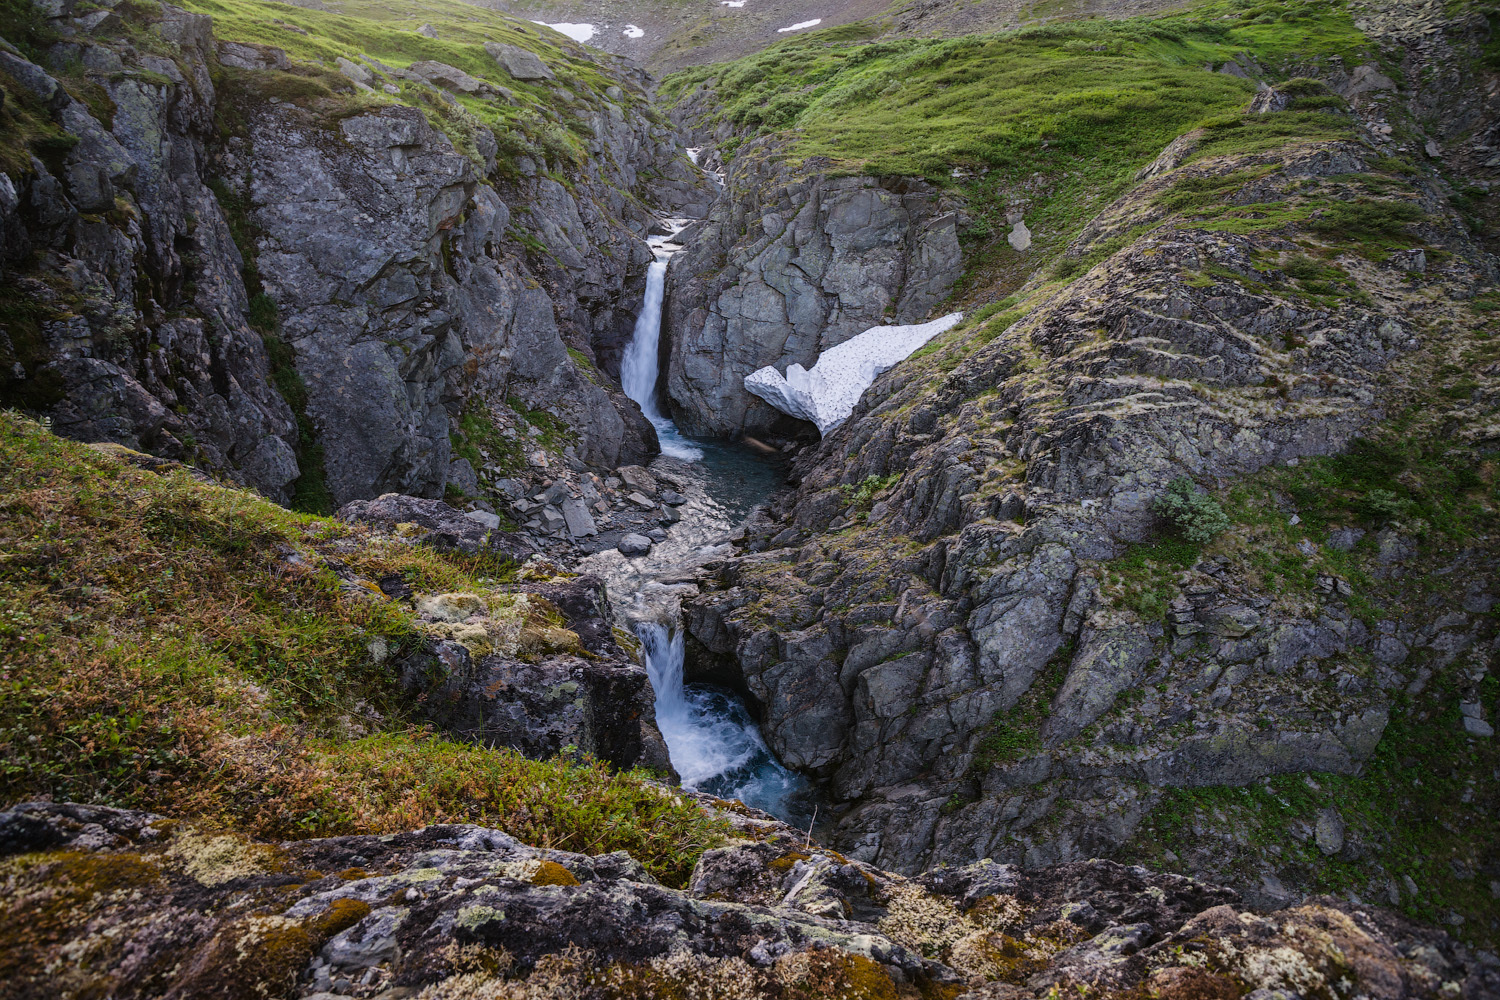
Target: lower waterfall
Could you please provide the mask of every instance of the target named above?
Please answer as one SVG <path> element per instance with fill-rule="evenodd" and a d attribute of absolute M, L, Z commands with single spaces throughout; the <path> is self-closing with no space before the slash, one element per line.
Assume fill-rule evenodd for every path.
<path fill-rule="evenodd" d="M 765 743 L 756 724 L 742 702 L 730 692 L 705 686 L 683 684 L 684 640 L 681 631 L 656 621 L 637 622 L 635 630 L 642 644 L 645 663 L 656 694 L 656 720 L 684 786 L 728 799 L 737 799 L 797 825 L 807 820 L 802 796 L 807 783 L 778 762 Z"/>

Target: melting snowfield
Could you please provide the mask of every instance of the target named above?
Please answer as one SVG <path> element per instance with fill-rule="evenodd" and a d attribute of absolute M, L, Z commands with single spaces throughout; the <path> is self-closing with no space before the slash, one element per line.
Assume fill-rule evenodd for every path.
<path fill-rule="evenodd" d="M 548 23 L 543 21 L 533 20 L 532 23 L 541 24 L 551 28 L 579 42 L 587 42 L 595 36 L 596 30 L 594 25 L 589 23 Z"/>
<path fill-rule="evenodd" d="M 817 18 L 811 20 L 794 24 L 790 26 L 778 29 L 778 33 L 784 33 L 813 27 L 821 23 L 821 18 Z"/>
<path fill-rule="evenodd" d="M 950 329 L 962 319 L 962 313 L 952 313 L 924 324 L 874 327 L 822 353 L 810 371 L 795 362 L 789 366 L 784 378 L 773 366 L 766 366 L 744 377 L 745 388 L 787 414 L 816 423 L 823 436 L 842 423 L 877 376 L 899 363 L 936 336 Z"/>
<path fill-rule="evenodd" d="M 628 24 L 622 32 L 625 37 L 635 39 L 642 38 L 645 34 L 645 30 L 633 24 Z"/>

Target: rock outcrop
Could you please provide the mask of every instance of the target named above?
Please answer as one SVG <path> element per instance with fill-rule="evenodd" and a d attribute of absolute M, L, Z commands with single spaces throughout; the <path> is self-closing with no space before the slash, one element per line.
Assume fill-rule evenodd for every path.
<path fill-rule="evenodd" d="M 1064 288 L 1039 275 L 1016 308 L 879 378 L 847 423 L 798 461 L 799 488 L 720 570 L 721 590 L 687 603 L 691 664 L 718 676 L 733 672 L 761 704 L 769 743 L 785 763 L 821 779 L 834 801 L 828 837 L 851 856 L 903 871 L 983 857 L 1034 866 L 1121 851 L 1168 788 L 1247 784 L 1290 772 L 1358 773 L 1377 745 L 1402 691 L 1421 691 L 1432 671 L 1448 671 L 1467 687 L 1486 677 L 1497 554 L 1490 544 L 1430 540 L 1425 562 L 1406 528 L 1386 515 L 1381 543 L 1344 562 L 1348 545 L 1298 527 L 1319 487 L 1255 478 L 1253 518 L 1220 546 L 1176 561 L 1151 546 L 1172 533 L 1153 505 L 1169 482 L 1184 475 L 1211 487 L 1336 453 L 1427 389 L 1438 361 L 1474 324 L 1463 303 L 1495 277 L 1429 180 L 1411 181 L 1392 217 L 1424 220 L 1405 239 L 1446 249 L 1448 265 L 1416 275 L 1409 253 L 1366 253 L 1333 228 L 1300 221 L 1338 200 L 1373 199 L 1358 183 L 1381 166 L 1363 145 L 1305 141 L 1277 151 L 1176 162 L 1101 214 L 1069 250 L 1084 272 Z M 1167 207 L 1178 184 L 1201 190 L 1217 182 L 1224 206 L 1299 206 L 1258 226 L 1186 224 Z M 1447 438 L 1446 426 L 1474 428 L 1460 465 L 1492 453 L 1495 398 L 1488 373 L 1476 395 L 1429 414 L 1420 433 Z M 1374 581 L 1458 569 L 1469 583 L 1420 606 Z M 1303 284 L 1305 247 L 1338 266 L 1316 265 L 1344 290 L 1331 298 Z M 1261 903 L 1296 896 L 1276 877 L 1271 858 Z M 1221 870 L 1222 854 L 1205 847 L 1201 870 Z M 1375 872 L 1369 885 L 1383 888 L 1396 874 Z"/>
<path fill-rule="evenodd" d="M 607 469 L 652 457 L 655 433 L 607 370 L 633 327 L 651 254 L 644 242 L 653 212 L 702 213 L 708 190 L 668 127 L 653 115 L 640 71 L 596 66 L 610 83 L 597 92 L 579 76 L 515 70 L 565 104 L 579 140 L 561 139 L 562 125 L 527 118 L 500 137 L 442 93 L 507 102 L 503 88 L 430 60 L 400 71 L 370 59 L 340 59 L 338 74 L 297 62 L 273 47 L 215 39 L 211 19 L 154 3 L 122 13 L 168 56 L 142 50 L 127 32 L 57 16 L 44 66 L 4 51 L 0 70 L 28 112 L 54 132 L 55 159 L 26 155 L 0 185 L 6 274 L 35 301 L 34 313 L 8 329 L 6 398 L 52 418 L 58 430 L 86 440 L 110 440 L 226 473 L 284 503 L 315 484 L 336 505 L 389 492 L 438 497 L 450 484 L 464 492 L 533 464 L 520 448 L 496 452 L 493 440 L 544 420 L 555 433 L 541 446 L 558 461 Z M 455 469 L 454 441 L 462 454 L 489 450 L 491 459 Z M 493 71 L 530 64 L 506 48 Z"/>
<path fill-rule="evenodd" d="M 59 432 L 87 441 L 112 441 L 164 457 L 196 461 L 284 501 L 298 475 L 295 416 L 272 382 L 266 350 L 247 320 L 248 299 L 240 274 L 242 259 L 214 194 L 206 184 L 218 97 L 209 68 L 214 55 L 210 19 L 167 5 L 146 31 L 171 57 L 83 33 L 54 47 L 54 63 L 82 66 L 82 86 L 66 87 L 45 68 L 0 49 L 0 72 L 11 116 L 29 112 L 50 129 L 50 163 L 17 148 L 8 159 L 28 166 L 0 175 L 0 260 L 4 281 L 27 305 L 7 315 L 3 353 L 6 402 L 49 414 Z M 98 94 L 93 107 L 72 95 L 74 91 Z"/>
<path fill-rule="evenodd" d="M 920 323 L 947 294 L 963 267 L 957 236 L 958 210 L 949 197 L 922 181 L 826 176 L 828 164 L 810 160 L 794 171 L 781 162 L 768 139 L 742 146 L 726 173 L 724 191 L 704 221 L 680 234 L 686 248 L 672 258 L 667 275 L 664 343 L 671 341 L 665 391 L 675 420 L 688 432 L 706 435 L 768 430 L 781 415 L 744 389 L 744 377 L 769 364 L 783 370 L 793 362 L 810 368 L 819 354 L 882 322 Z"/>
<path fill-rule="evenodd" d="M 654 719 L 654 693 L 632 635 L 618 624 L 601 580 L 567 574 L 494 525 L 499 519 L 482 511 L 459 512 L 441 501 L 389 494 L 372 501 L 351 503 L 340 511 L 340 520 L 363 527 L 360 546 L 420 546 L 503 563 L 525 562 L 513 581 L 478 592 L 431 593 L 417 589 L 401 574 L 362 576 L 343 560 L 324 558 L 322 568 L 335 574 L 344 589 L 363 598 L 388 601 L 413 614 L 417 642 L 401 649 L 381 640 L 371 646 L 371 656 L 397 679 L 411 706 L 448 734 L 489 746 L 505 746 L 540 760 L 566 753 L 585 754 L 621 769 L 641 767 L 676 780 L 667 748 Z M 291 572 L 309 572 L 317 567 L 300 557 L 283 556 Z"/>
<path fill-rule="evenodd" d="M 1448 938 L 1375 909 L 1325 899 L 1265 916 L 1241 910 L 1231 890 L 1096 860 L 1030 872 L 988 862 L 904 879 L 809 844 L 765 817 L 726 814 L 742 835 L 737 844 L 705 852 L 685 889 L 663 887 L 625 852 L 593 856 L 525 846 L 501 831 L 475 826 L 434 826 L 398 835 L 343 837 L 272 844 L 201 831 L 146 813 L 64 803 L 24 803 L 0 814 L 0 855 L 8 873 L 0 893 L 14 919 L 0 938 L 0 967 L 16 1000 L 107 994 L 111 996 L 482 997 L 610 997 L 675 995 L 800 998 L 955 996 L 975 1000 L 1059 995 L 1201 997 L 1363 996 L 1385 1000 L 1447 996 L 1478 1000 L 1500 990 L 1500 972 Z"/>
<path fill-rule="evenodd" d="M 628 632 L 617 627 L 601 580 L 586 576 L 564 581 L 510 585 L 496 595 L 444 594 L 414 597 L 421 629 L 435 641 L 425 655 L 405 659 L 401 679 L 429 719 L 449 732 L 488 745 L 505 746 L 544 760 L 566 752 L 582 752 L 621 768 L 642 767 L 676 780 L 665 743 L 655 723 L 654 693 L 645 668 L 620 644 L 622 637 L 635 648 Z"/>

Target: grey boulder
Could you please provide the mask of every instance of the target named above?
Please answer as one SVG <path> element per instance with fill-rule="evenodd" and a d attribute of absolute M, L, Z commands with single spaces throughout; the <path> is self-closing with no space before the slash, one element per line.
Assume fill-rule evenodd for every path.
<path fill-rule="evenodd" d="M 627 556 L 639 556 L 646 555 L 651 550 L 652 542 L 650 538 L 644 535 L 636 533 L 626 533 L 617 544 L 618 551 Z"/>

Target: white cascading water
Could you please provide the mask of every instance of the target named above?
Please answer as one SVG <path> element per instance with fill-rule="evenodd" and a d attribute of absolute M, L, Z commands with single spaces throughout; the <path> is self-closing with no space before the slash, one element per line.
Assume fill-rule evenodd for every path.
<path fill-rule="evenodd" d="M 649 266 L 645 298 L 630 341 L 621 361 L 621 382 L 626 395 L 640 406 L 643 413 L 656 429 L 663 454 L 687 461 L 702 459 L 702 451 L 688 442 L 669 418 L 659 412 L 656 400 L 656 387 L 659 371 L 659 349 L 665 274 L 669 258 L 681 247 L 671 241 L 686 223 L 681 220 L 667 220 L 671 230 L 667 235 L 649 238 L 648 242 L 656 258 Z"/>
<path fill-rule="evenodd" d="M 683 685 L 684 642 L 681 630 L 656 622 L 639 622 L 635 630 L 642 643 L 646 667 L 656 693 L 656 721 L 669 749 L 671 759 L 685 787 L 740 801 L 796 823 L 804 819 L 793 796 L 804 789 L 806 783 L 783 767 L 771 753 L 742 702 L 728 693 L 709 688 Z"/>
<path fill-rule="evenodd" d="M 648 556 L 630 560 L 611 550 L 589 557 L 585 569 L 605 577 L 616 605 L 632 618 L 655 694 L 655 717 L 683 786 L 727 798 L 735 798 L 794 823 L 806 823 L 804 801 L 808 783 L 781 765 L 769 750 L 746 706 L 732 692 L 684 683 L 684 641 L 676 595 L 663 602 L 648 597 L 671 589 L 653 581 L 723 554 L 719 542 L 756 500 L 751 499 L 762 489 L 769 494 L 771 470 L 758 460 L 748 469 L 745 458 L 710 442 L 694 445 L 657 406 L 664 279 L 669 258 L 681 248 L 674 240 L 687 221 L 667 220 L 668 233 L 647 240 L 656 258 L 648 268 L 645 300 L 621 362 L 621 385 L 656 428 L 663 454 L 689 464 L 677 472 L 695 485 L 682 487 L 693 496 L 679 510 L 683 520 L 673 528 L 673 541 L 656 545 Z"/>

